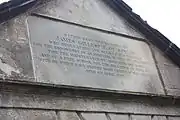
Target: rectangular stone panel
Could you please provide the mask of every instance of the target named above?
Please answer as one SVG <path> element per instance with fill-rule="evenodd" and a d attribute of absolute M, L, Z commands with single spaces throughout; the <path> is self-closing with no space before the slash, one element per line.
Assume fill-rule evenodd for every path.
<path fill-rule="evenodd" d="M 71 86 L 78 87 L 83 87 L 107 90 L 113 90 L 134 92 L 138 92 L 158 94 L 164 94 L 163 90 L 153 58 L 149 47 L 147 43 L 140 41 L 104 32 L 95 30 L 72 24 L 60 21 L 56 21 L 39 17 L 33 16 L 28 17 L 28 25 L 29 31 L 30 43 L 33 59 L 34 69 L 35 73 L 36 81 L 42 83 Z"/>
<path fill-rule="evenodd" d="M 0 109 L 0 120 L 57 120 L 56 117 L 56 113 L 52 111 L 48 111 L 34 110 L 23 110 L 17 109 L 19 110 L 9 109 Z"/>

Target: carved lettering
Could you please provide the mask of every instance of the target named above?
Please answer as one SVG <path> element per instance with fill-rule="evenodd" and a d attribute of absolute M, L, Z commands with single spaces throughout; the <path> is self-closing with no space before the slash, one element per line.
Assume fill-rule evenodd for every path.
<path fill-rule="evenodd" d="M 142 61 L 141 58 L 137 57 L 134 53 L 128 46 L 124 45 L 119 45 L 106 42 L 102 40 L 96 40 L 89 38 L 81 36 L 70 34 L 67 33 L 62 36 L 58 36 L 53 40 L 49 40 L 49 43 L 43 44 L 38 43 L 34 42 L 33 43 L 34 46 L 43 48 L 48 50 L 48 52 L 46 53 L 41 53 L 41 55 L 35 58 L 42 62 L 59 64 L 63 64 L 68 66 L 77 67 L 83 68 L 86 72 L 94 74 L 110 76 L 123 76 L 128 74 L 141 75 L 148 75 L 148 69 L 146 62 Z"/>

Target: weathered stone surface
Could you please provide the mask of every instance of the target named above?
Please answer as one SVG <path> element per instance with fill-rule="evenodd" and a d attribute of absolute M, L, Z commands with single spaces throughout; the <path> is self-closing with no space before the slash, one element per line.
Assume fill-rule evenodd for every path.
<path fill-rule="evenodd" d="M 153 116 L 152 120 L 166 120 L 168 119 L 164 116 Z"/>
<path fill-rule="evenodd" d="M 1 57 L 0 64 L 0 74 L 1 78 L 9 79 L 14 80 L 21 80 L 30 81 L 30 82 L 34 81 L 34 77 L 30 51 L 28 42 L 28 34 L 27 29 L 26 20 L 29 14 L 30 13 L 26 13 L 24 14 L 19 16 L 11 20 L 4 24 L 0 25 L 0 59 Z M 125 27 L 121 30 L 127 33 L 125 34 L 130 34 L 130 36 L 132 32 L 136 37 L 136 33 L 138 37 L 142 36 L 133 28 L 122 18 L 121 18 L 117 17 L 115 13 L 108 8 L 103 2 L 84 1 L 59 1 L 53 0 L 41 8 L 37 7 L 38 9 L 38 13 L 43 13 L 50 16 L 54 17 L 61 18 L 61 17 L 68 21 L 75 22 L 75 21 L 80 24 L 83 24 L 84 19 L 89 20 L 91 20 L 87 22 L 92 24 L 88 26 L 99 26 L 99 29 L 100 28 L 108 24 L 104 29 L 110 28 L 110 25 L 112 30 L 110 31 L 117 31 L 121 29 L 119 28 Z M 95 7 L 101 13 L 106 16 L 108 11 L 111 14 L 108 19 L 103 19 L 108 21 L 102 24 L 102 20 L 99 21 L 99 18 L 94 17 L 94 13 L 93 11 Z M 72 16 L 65 13 L 66 12 L 70 12 L 71 10 L 70 9 L 75 9 L 76 13 L 73 13 L 72 17 L 69 16 Z M 69 11 L 65 8 L 67 7 L 63 7 L 63 12 L 58 9 L 61 9 L 62 4 L 69 6 Z M 86 16 L 86 12 L 88 12 L 88 9 L 83 7 L 84 6 L 89 6 L 90 12 L 89 10 L 90 15 Z M 116 22 L 116 20 L 120 20 L 122 19 L 122 21 L 121 26 L 117 25 L 114 25 L 119 23 L 121 22 Z M 79 14 L 78 14 L 79 10 L 84 10 L 82 9 L 87 9 L 85 13 L 85 11 Z M 111 25 L 111 16 L 115 16 L 112 20 L 115 22 Z M 85 15 L 83 18 L 80 14 L 84 14 Z M 99 16 L 97 13 L 95 16 Z M 77 13 L 78 17 L 76 19 Z M 92 3 L 92 7 L 91 9 L 91 5 Z M 118 26 L 118 28 L 115 27 Z M 82 3 L 80 4 L 77 3 Z M 49 11 L 47 12 L 44 11 Z M 92 20 L 89 19 L 91 18 Z M 80 22 L 77 21 L 82 21 Z M 119 29 L 117 30 L 114 29 Z"/>
<path fill-rule="evenodd" d="M 82 116 L 84 120 L 108 120 L 105 114 L 101 113 L 81 113 Z"/>
<path fill-rule="evenodd" d="M 32 65 L 31 56 L 28 38 L 27 34 L 27 30 L 25 21 L 27 17 L 26 15 L 23 15 L 13 19 L 6 23 L 0 25 L 0 74 L 1 78 L 15 80 L 25 80 L 30 81 L 34 80 L 33 70 Z"/>
<path fill-rule="evenodd" d="M 19 110 L 15 109 L 17 110 L 13 109 L 0 109 L 0 119 L 3 120 L 57 120 L 56 117 L 56 116 L 55 112 L 51 111 L 47 111 L 33 110 Z"/>
<path fill-rule="evenodd" d="M 102 1 L 100 0 L 54 0 L 45 0 L 47 1 L 51 1 L 43 6 L 43 7 L 36 10 L 35 13 L 43 14 L 47 16 L 51 16 L 55 18 L 62 19 L 71 22 L 73 22 L 84 25 L 101 29 L 103 29 L 128 35 L 138 37 L 144 38 L 144 36 L 128 23 L 123 17 L 119 16 L 107 5 Z"/>
<path fill-rule="evenodd" d="M 59 21 L 59 22 L 42 18 L 40 17 L 32 16 L 28 19 L 30 34 L 30 40 L 35 68 L 35 75 L 38 82 L 60 85 L 66 85 L 70 86 L 94 88 L 101 89 L 124 91 L 137 92 L 159 94 L 164 94 L 164 92 L 154 63 L 151 52 L 149 48 L 148 44 L 142 41 L 135 40 L 112 34 L 108 34 L 103 32 L 65 23 Z M 50 35 L 49 31 L 53 31 Z M 36 26 L 43 25 L 40 27 Z"/>
<path fill-rule="evenodd" d="M 164 65 L 164 67 L 160 66 L 159 65 L 160 72 L 162 76 L 163 80 L 165 84 L 165 86 L 167 90 L 167 92 L 169 95 L 180 96 L 180 79 L 179 81 L 180 75 L 180 68 L 168 65 Z"/>
<path fill-rule="evenodd" d="M 152 49 L 154 52 L 155 57 L 158 63 L 157 64 L 161 66 L 164 65 L 170 65 L 176 67 L 177 67 L 165 54 L 164 52 L 166 51 L 162 51 L 155 46 L 153 45 L 151 45 Z"/>
<path fill-rule="evenodd" d="M 155 103 L 154 103 L 150 100 L 143 100 L 143 99 L 139 101 L 131 100 L 120 99 L 118 100 L 102 100 L 93 98 L 83 97 L 72 97 L 72 94 L 68 97 L 59 96 L 58 94 L 52 95 L 34 95 L 28 94 L 12 93 L 2 93 L 2 91 L 1 90 L 0 99 L 0 107 L 14 107 L 23 108 L 50 109 L 65 110 L 84 111 L 105 112 L 127 113 L 143 114 L 147 114 L 152 115 L 150 114 L 167 115 L 179 115 L 180 113 L 180 107 L 175 105 L 167 105 L 163 106 L 159 104 Z"/>
<path fill-rule="evenodd" d="M 168 96 L 169 95 L 179 97 L 180 95 L 180 90 L 178 89 L 167 89 Z"/>
<path fill-rule="evenodd" d="M 168 120 L 180 120 L 180 117 L 168 117 Z"/>
<path fill-rule="evenodd" d="M 129 115 L 125 114 L 127 115 L 123 114 L 109 114 L 111 120 L 129 120 Z"/>
<path fill-rule="evenodd" d="M 132 116 L 132 120 L 151 120 L 151 116 L 147 116 L 139 115 L 132 115 L 131 118 Z"/>
<path fill-rule="evenodd" d="M 58 114 L 58 120 L 80 120 L 80 119 L 77 114 L 76 112 L 71 112 L 62 111 L 58 112 L 57 116 Z"/>
<path fill-rule="evenodd" d="M 180 115 L 180 107 L 170 104 L 166 106 L 160 105 L 149 100 L 141 100 L 139 101 L 128 99 L 105 100 L 97 98 L 91 98 L 80 96 L 60 96 L 57 94 L 53 95 L 31 94 L 26 89 L 26 94 L 19 93 L 6 90 L 6 93 L 0 88 L 0 108 L 0 120 L 43 120 L 70 119 L 79 120 L 78 115 L 74 112 L 66 112 L 62 111 L 58 112 L 58 119 L 55 112 L 56 111 L 49 111 L 53 109 L 60 110 L 92 112 L 94 113 L 82 113 L 81 116 L 87 120 L 95 119 L 100 120 L 108 120 L 105 114 L 95 112 L 107 112 L 145 114 L 150 115 L 148 116 L 142 116 L 133 115 L 131 120 L 150 120 L 150 116 L 151 114 L 162 115 Z M 97 0 L 49 0 L 50 2 L 42 8 L 38 8 L 35 13 L 50 16 L 55 18 L 88 26 L 137 37 L 145 38 L 122 18 L 118 16 L 101 1 Z M 43 79 L 35 81 L 30 51 L 28 33 L 27 31 L 26 20 L 28 16 L 24 14 L 0 26 L 0 77 L 4 79 L 18 80 L 22 80 L 30 82 L 37 82 L 54 84 L 46 73 L 44 74 Z M 139 55 L 144 54 L 146 55 L 142 57 L 151 61 L 146 65 L 151 65 L 153 73 L 156 77 L 153 76 L 149 79 L 144 80 L 140 77 L 135 79 L 138 81 L 128 81 L 136 77 L 125 78 L 127 81 L 125 83 L 121 83 L 120 89 L 124 91 L 139 92 L 158 94 L 163 94 L 163 90 L 158 77 L 150 51 L 147 52 L 147 45 L 142 42 L 143 50 L 138 46 L 133 47 L 134 44 L 131 45 L 132 49 L 137 49 Z M 179 90 L 179 69 L 166 58 L 157 52 L 154 53 L 167 90 L 169 95 L 179 95 L 180 91 Z M 48 30 L 47 35 L 51 36 L 57 32 L 49 30 L 48 24 L 36 24 L 38 23 L 35 19 L 32 23 L 36 27 L 35 31 L 42 30 Z M 125 119 L 129 116 L 125 115 L 110 114 L 111 119 Z M 55 65 L 49 72 L 47 65 L 42 69 L 48 73 L 51 71 L 58 74 L 60 74 Z M 105 84 L 102 88 L 109 88 L 105 85 L 111 85 L 113 81 L 106 82 L 102 81 L 97 84 Z M 38 36 L 46 38 L 46 33 L 42 31 L 39 31 L 43 33 L 36 35 Z M 166 117 L 154 117 L 155 120 L 164 120 Z M 179 120 L 179 117 L 169 117 L 169 120 Z M 70 67 L 63 66 L 64 71 L 68 71 Z M 81 80 L 91 79 L 90 77 L 86 76 Z M 80 83 L 87 85 L 87 81 L 80 81 Z M 57 77 L 56 82 L 64 77 Z M 34 110 L 37 109 L 46 109 L 46 111 L 40 110 Z M 135 39 L 131 43 L 137 42 Z M 43 23 L 43 19 L 39 21 Z M 43 28 L 47 25 L 47 29 Z M 115 36 L 109 34 L 110 37 Z M 39 74 L 42 75 L 41 70 Z M 113 38 L 111 41 L 115 41 Z M 78 69 L 74 70 L 78 72 Z"/>
<path fill-rule="evenodd" d="M 154 46 L 152 46 L 152 50 L 154 51 L 155 58 L 157 62 L 157 65 L 160 71 L 160 73 L 162 77 L 163 81 L 165 85 L 166 91 L 167 89 L 167 94 L 170 95 L 176 96 L 180 96 L 180 79 L 179 81 L 180 75 L 180 68 L 176 65 L 168 58 L 164 55 L 164 53 Z"/>

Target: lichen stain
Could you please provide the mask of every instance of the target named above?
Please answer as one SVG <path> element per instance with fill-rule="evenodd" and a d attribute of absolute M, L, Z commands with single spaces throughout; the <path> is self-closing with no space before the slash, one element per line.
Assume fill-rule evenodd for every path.
<path fill-rule="evenodd" d="M 12 74 L 12 72 L 14 72 L 18 74 L 20 74 L 20 71 L 7 64 L 3 62 L 2 57 L 4 55 L 0 54 L 0 70 L 2 71 L 9 76 L 13 75 Z"/>

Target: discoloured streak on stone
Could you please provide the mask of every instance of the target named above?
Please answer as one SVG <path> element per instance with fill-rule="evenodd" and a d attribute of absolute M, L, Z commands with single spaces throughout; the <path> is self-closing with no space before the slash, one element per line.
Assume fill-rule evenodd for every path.
<path fill-rule="evenodd" d="M 6 78 L 14 80 L 14 79 L 18 80 L 25 79 L 29 80 L 33 78 L 34 78 L 32 66 L 31 55 L 30 51 L 28 38 L 27 33 L 26 19 L 28 15 L 29 14 L 25 14 L 20 16 L 19 16 L 16 18 L 11 20 L 6 23 L 0 25 L 0 49 L 0 73 L 3 78 Z"/>

